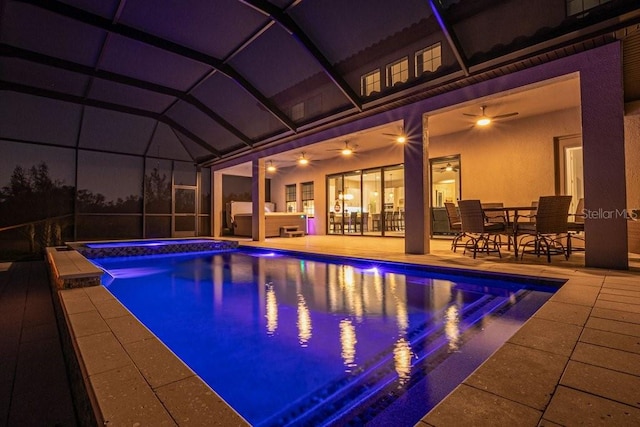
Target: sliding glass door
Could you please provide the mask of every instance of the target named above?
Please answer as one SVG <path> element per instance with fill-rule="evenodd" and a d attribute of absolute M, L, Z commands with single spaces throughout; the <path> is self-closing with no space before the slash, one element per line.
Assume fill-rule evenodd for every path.
<path fill-rule="evenodd" d="M 380 236 L 384 235 L 395 236 L 404 236 L 404 173 L 402 165 L 388 167 L 354 171 L 327 176 L 327 234 L 364 235 Z"/>

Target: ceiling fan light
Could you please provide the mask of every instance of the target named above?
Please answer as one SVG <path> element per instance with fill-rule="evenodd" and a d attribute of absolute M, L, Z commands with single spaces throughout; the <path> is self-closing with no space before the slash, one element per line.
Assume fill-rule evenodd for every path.
<path fill-rule="evenodd" d="M 448 172 L 453 171 L 453 168 L 451 164 L 449 163 L 448 163 L 445 168 L 446 171 Z"/>
<path fill-rule="evenodd" d="M 275 165 L 274 166 L 273 161 L 269 161 L 269 163 L 266 169 L 268 173 L 269 172 L 275 172 L 277 169 Z"/>
<path fill-rule="evenodd" d="M 341 150 L 342 155 L 348 156 L 352 154 L 353 152 L 352 148 L 346 147 Z"/>
<path fill-rule="evenodd" d="M 475 123 L 479 126 L 486 126 L 490 124 L 491 123 L 491 119 L 485 116 L 481 117 Z"/>
<path fill-rule="evenodd" d="M 400 135 L 396 137 L 396 142 L 400 143 L 404 143 L 408 140 L 407 139 L 405 135 Z"/>
<path fill-rule="evenodd" d="M 310 162 L 309 161 L 308 159 L 304 157 L 304 155 L 298 159 L 298 164 L 302 165 L 306 165 Z"/>

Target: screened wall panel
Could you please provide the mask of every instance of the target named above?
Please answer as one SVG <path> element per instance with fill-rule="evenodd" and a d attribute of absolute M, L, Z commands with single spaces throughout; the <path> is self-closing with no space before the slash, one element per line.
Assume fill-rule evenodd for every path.
<path fill-rule="evenodd" d="M 106 215 L 84 214 L 77 217 L 77 232 L 78 240 L 93 240 L 116 239 L 135 239 L 142 238 L 142 215 Z"/>
<path fill-rule="evenodd" d="M 211 69 L 203 64 L 144 43 L 113 34 L 112 34 L 103 52 L 101 67 L 107 70 L 181 90 L 188 90 L 191 85 Z"/>
<path fill-rule="evenodd" d="M 172 161 L 149 158 L 146 161 L 144 190 L 145 204 L 145 212 L 148 214 L 171 214 L 171 209 L 172 187 L 171 188 L 172 166 Z"/>
<path fill-rule="evenodd" d="M 193 95 L 210 108 L 217 112 L 226 120 L 237 128 L 242 130 L 249 138 L 256 138 L 275 133 L 286 129 L 282 123 L 263 107 L 234 81 L 220 73 L 216 73 L 194 90 Z"/>
<path fill-rule="evenodd" d="M 211 212 L 212 193 L 211 178 L 211 168 L 202 168 L 200 173 L 201 173 L 200 200 L 200 214 L 210 214 Z"/>
<path fill-rule="evenodd" d="M 79 22 L 24 3 L 3 1 L 2 41 L 23 48 L 61 58 L 86 65 L 93 66 L 99 57 L 100 50 L 106 36 L 104 31 Z M 28 30 L 24 31 L 24 24 L 25 20 L 30 22 Z M 75 46 L 68 50 L 67 46 Z"/>
<path fill-rule="evenodd" d="M 11 142 L 0 139 L 0 150 L 4 155 L 0 156 L 0 228 L 25 225 L 16 229 L 0 233 L 0 259 L 8 259 L 2 253 L 38 252 L 47 246 L 57 245 L 73 238 L 74 184 L 75 165 L 74 150 L 62 148 Z"/>
<path fill-rule="evenodd" d="M 174 181 L 175 185 L 183 185 L 196 186 L 196 167 L 192 163 L 182 162 L 174 162 Z"/>
<path fill-rule="evenodd" d="M 82 107 L 65 102 L 8 91 L 0 91 L 0 138 L 13 138 L 24 141 L 41 142 L 72 147 L 76 145 Z"/>
<path fill-rule="evenodd" d="M 217 0 L 213 8 L 211 0 L 190 0 L 186 6 L 185 2 L 164 2 L 161 9 L 156 0 L 137 0 L 127 3 L 120 18 L 123 23 L 166 38 L 172 41 L 219 58 L 224 58 L 237 46 L 252 35 L 253 29 L 265 22 L 266 18 L 252 9 L 235 0 Z M 226 36 L 220 37 L 220 32 Z"/>
<path fill-rule="evenodd" d="M 84 213 L 142 213 L 143 163 L 143 158 L 139 157 L 93 152 L 80 150 L 78 156 L 78 211 Z"/>
<path fill-rule="evenodd" d="M 67 93 L 79 96 L 83 95 L 89 81 L 89 77 L 78 73 L 73 73 L 37 63 L 27 61 L 15 58 L 4 57 L 0 59 L 0 80 L 10 81 L 11 82 L 49 90 L 54 90 L 59 93 Z"/>
<path fill-rule="evenodd" d="M 170 127 L 163 123 L 159 123 L 146 150 L 146 155 L 153 157 L 183 160 L 193 160 L 174 131 Z"/>
<path fill-rule="evenodd" d="M 151 119 L 112 111 L 86 107 L 83 122 L 80 140 L 80 148 L 94 148 L 123 153 L 143 155 L 150 140 L 155 126 L 155 121 Z"/>
<path fill-rule="evenodd" d="M 120 105 L 124 105 L 148 111 L 159 113 L 163 111 L 173 102 L 175 101 L 175 97 L 143 89 L 130 85 L 121 84 L 102 79 L 93 79 L 89 94 L 89 98 L 108 102 Z"/>
<path fill-rule="evenodd" d="M 167 238 L 171 237 L 171 216 L 151 216 L 147 215 L 145 218 L 145 238 Z"/>

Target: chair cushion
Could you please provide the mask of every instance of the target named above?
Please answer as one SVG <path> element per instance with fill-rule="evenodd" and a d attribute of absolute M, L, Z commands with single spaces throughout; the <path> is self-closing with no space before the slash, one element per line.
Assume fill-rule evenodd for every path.
<path fill-rule="evenodd" d="M 521 223 L 517 223 L 517 224 L 516 228 L 518 232 L 522 231 L 524 232 L 528 232 L 535 233 L 536 231 L 536 225 L 534 222 L 526 223 L 528 222 L 525 222 Z"/>
<path fill-rule="evenodd" d="M 580 222 L 569 222 L 568 225 L 568 230 L 571 231 L 576 231 L 576 232 L 580 231 L 584 231 L 584 223 Z"/>
<path fill-rule="evenodd" d="M 485 231 L 501 231 L 505 229 L 505 224 L 503 223 L 485 223 L 484 226 Z"/>

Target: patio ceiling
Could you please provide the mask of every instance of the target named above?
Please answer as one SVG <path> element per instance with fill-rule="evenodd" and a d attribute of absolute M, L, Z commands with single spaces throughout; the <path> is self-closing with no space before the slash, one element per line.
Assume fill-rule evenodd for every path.
<path fill-rule="evenodd" d="M 152 0 L 0 0 L 0 139 L 124 154 L 142 155 L 208 164 L 296 137 L 333 118 L 355 118 L 384 108 L 389 102 L 424 97 L 457 88 L 615 40 L 615 33 L 640 22 L 637 2 L 617 0 L 595 9 L 584 19 L 564 18 L 542 33 L 501 35 L 512 42 L 504 45 L 485 33 L 483 45 L 468 36 L 464 24 L 506 3 L 492 0 L 471 1 L 383 0 L 194 0 L 157 2 Z M 395 59 L 399 45 L 426 45 L 440 39 L 449 58 L 437 72 L 420 76 L 371 96 L 360 95 L 360 76 Z M 629 43 L 633 52 L 640 51 L 639 43 Z M 508 108 L 520 108 L 516 97 Z M 446 132 L 456 131 L 452 123 Z M 629 79 L 629 87 L 639 84 Z"/>

